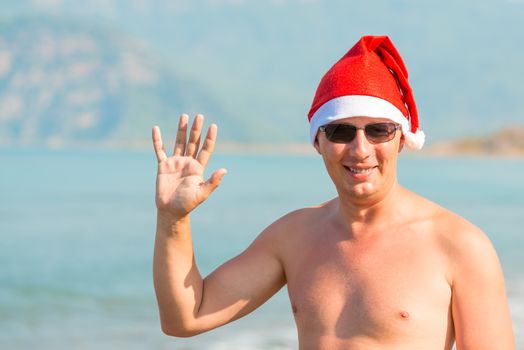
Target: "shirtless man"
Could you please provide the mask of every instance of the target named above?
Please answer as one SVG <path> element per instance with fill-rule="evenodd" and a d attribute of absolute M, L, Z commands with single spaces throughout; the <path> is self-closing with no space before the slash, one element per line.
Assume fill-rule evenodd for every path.
<path fill-rule="evenodd" d="M 188 115 L 181 115 L 173 155 L 167 157 L 158 127 L 153 128 L 153 142 L 158 161 L 156 203 L 158 211 L 154 261 L 154 280 L 163 332 L 172 336 L 188 337 L 213 329 L 246 315 L 261 305 L 286 284 L 297 327 L 300 349 L 382 349 L 451 349 L 455 341 L 458 350 L 510 350 L 515 348 L 502 271 L 495 251 L 486 235 L 466 220 L 400 186 L 397 181 L 397 157 L 403 147 L 420 148 L 423 142 L 410 87 L 400 80 L 408 77 L 400 57 L 387 37 L 364 37 L 324 77 L 319 86 L 310 114 L 311 138 L 336 188 L 338 196 L 323 204 L 289 213 L 268 226 L 245 251 L 202 278 L 196 266 L 191 238 L 189 213 L 201 203 L 216 189 L 225 173 L 225 169 L 216 170 L 206 182 L 202 176 L 213 150 L 217 133 L 217 125 L 210 125 L 200 149 L 203 118 L 200 114 L 195 118 L 187 139 Z M 399 104 L 391 92 L 377 91 L 362 83 L 362 76 L 369 76 L 371 80 L 392 79 L 405 104 Z M 364 110 L 371 97 L 389 101 L 383 109 Z M 378 73 L 365 70 L 376 61 L 387 61 L 387 66 Z M 360 65 L 362 56 L 375 55 L 364 65 Z M 381 81 L 377 90 L 383 89 L 389 82 Z"/>

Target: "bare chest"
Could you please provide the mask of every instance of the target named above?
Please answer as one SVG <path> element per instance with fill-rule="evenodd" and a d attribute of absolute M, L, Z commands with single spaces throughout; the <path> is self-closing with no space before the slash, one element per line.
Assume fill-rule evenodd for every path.
<path fill-rule="evenodd" d="M 288 265 L 288 290 L 299 334 L 325 336 L 341 339 L 369 338 L 384 341 L 404 340 L 413 337 L 435 336 L 446 339 L 450 330 L 450 315 L 449 310 L 451 295 L 450 287 L 446 280 L 444 265 L 440 257 L 431 246 L 421 247 L 411 243 L 378 244 L 356 249 L 346 242 L 317 242 L 311 246 L 303 245 L 297 253 L 294 262 Z"/>

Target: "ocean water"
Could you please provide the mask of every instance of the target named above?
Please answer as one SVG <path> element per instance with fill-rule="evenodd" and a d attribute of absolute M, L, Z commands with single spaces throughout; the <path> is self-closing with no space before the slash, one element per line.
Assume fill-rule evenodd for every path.
<path fill-rule="evenodd" d="M 152 257 L 155 228 L 154 190 L 156 161 L 152 152 L 40 150 L 34 149 L 2 149 L 0 153 L 0 309 L 0 349 L 7 349 L 262 349 L 297 349 L 296 333 L 285 288 L 253 314 L 224 327 L 191 339 L 178 339 L 163 335 L 160 329 L 152 281 Z M 319 203 L 333 197 L 335 192 L 318 156 L 216 154 L 208 168 L 226 167 L 229 171 L 218 190 L 193 214 L 193 231 L 197 260 L 203 274 L 209 273 L 222 262 L 241 252 L 264 227 L 290 210 Z M 504 269 L 516 337 L 520 348 L 524 348 L 524 240 L 524 160 L 484 158 L 430 158 L 402 156 L 398 166 L 401 184 L 455 211 L 481 227 L 491 238 L 497 250 Z"/>

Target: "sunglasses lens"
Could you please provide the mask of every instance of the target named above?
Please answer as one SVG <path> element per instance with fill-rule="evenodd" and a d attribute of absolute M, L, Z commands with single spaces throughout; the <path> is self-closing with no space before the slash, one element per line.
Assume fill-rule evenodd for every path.
<path fill-rule="evenodd" d="M 368 124 L 365 128 L 365 132 L 366 136 L 370 142 L 375 143 L 380 143 L 390 141 L 394 137 L 396 130 L 396 125 L 392 123 L 374 123 L 372 124 Z"/>
<path fill-rule="evenodd" d="M 326 137 L 329 141 L 337 143 L 348 143 L 352 141 L 355 137 L 357 129 L 355 126 L 348 124 L 329 124 L 325 126 Z"/>
<path fill-rule="evenodd" d="M 387 142 L 393 139 L 398 128 L 396 123 L 382 122 L 380 123 L 374 123 L 368 124 L 363 128 L 367 139 L 370 143 L 380 143 Z M 325 134 L 327 139 L 332 142 L 337 143 L 350 143 L 355 138 L 358 128 L 351 124 L 328 124 L 321 127 Z"/>

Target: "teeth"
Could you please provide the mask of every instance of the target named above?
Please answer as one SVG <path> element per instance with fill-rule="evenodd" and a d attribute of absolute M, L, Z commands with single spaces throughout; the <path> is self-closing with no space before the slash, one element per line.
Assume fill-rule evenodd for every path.
<path fill-rule="evenodd" d="M 373 168 L 362 169 L 358 169 L 349 167 L 349 169 L 352 173 L 359 174 L 366 174 L 370 173 L 373 169 Z"/>

